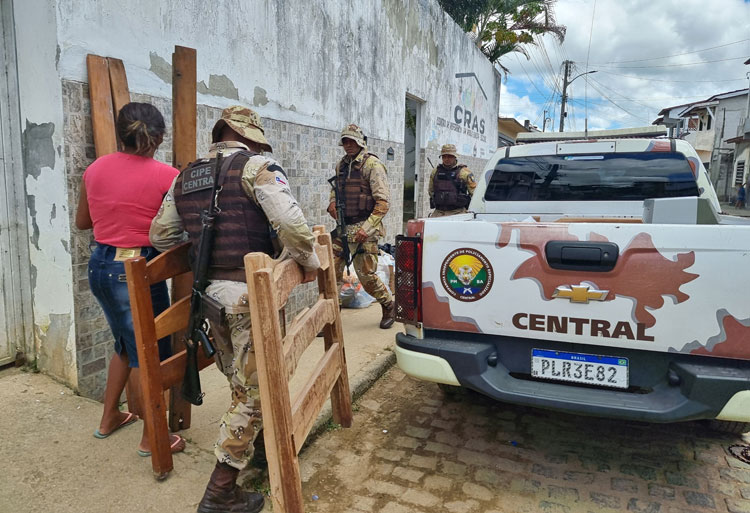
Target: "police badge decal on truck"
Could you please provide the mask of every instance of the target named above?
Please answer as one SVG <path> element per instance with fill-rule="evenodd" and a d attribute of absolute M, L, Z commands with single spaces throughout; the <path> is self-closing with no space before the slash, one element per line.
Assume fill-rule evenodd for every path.
<path fill-rule="evenodd" d="M 468 302 L 477 301 L 486 295 L 492 287 L 493 279 L 493 271 L 488 259 L 479 251 L 469 248 L 461 248 L 451 252 L 444 260 L 441 267 L 441 281 L 446 291 L 454 298 L 460 301 Z"/>

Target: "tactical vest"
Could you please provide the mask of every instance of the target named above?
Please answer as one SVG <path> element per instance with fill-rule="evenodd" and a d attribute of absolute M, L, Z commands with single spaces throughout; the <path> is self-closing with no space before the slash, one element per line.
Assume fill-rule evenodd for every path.
<path fill-rule="evenodd" d="M 220 171 L 219 182 L 221 189 L 218 195 L 218 214 L 215 222 L 213 246 L 208 275 L 208 279 L 221 279 L 245 282 L 244 257 L 248 252 L 262 252 L 273 255 L 273 248 L 269 228 L 269 222 L 264 212 L 242 189 L 241 181 L 243 169 L 249 158 L 255 154 L 245 151 L 239 151 L 226 158 Z M 208 208 L 213 184 L 213 170 L 215 159 L 195 161 L 179 174 L 174 187 L 174 194 L 176 206 L 192 244 L 190 252 L 191 264 L 195 263 L 202 226 L 201 213 Z"/>
<path fill-rule="evenodd" d="M 433 182 L 433 202 L 436 209 L 445 211 L 459 209 L 467 208 L 470 202 L 471 198 L 463 181 L 459 179 L 459 174 L 464 165 L 459 165 L 449 169 L 440 164 L 437 169 Z"/>
<path fill-rule="evenodd" d="M 371 157 L 377 158 L 374 154 L 366 153 L 361 161 L 351 166 L 351 172 L 347 175 L 347 171 L 350 167 L 343 160 L 339 163 L 338 176 L 341 189 L 343 193 L 345 206 L 344 213 L 345 220 L 347 224 L 355 223 L 366 220 L 371 214 L 374 208 L 375 203 L 369 181 L 363 178 L 362 174 L 362 170 L 367 160 Z"/>

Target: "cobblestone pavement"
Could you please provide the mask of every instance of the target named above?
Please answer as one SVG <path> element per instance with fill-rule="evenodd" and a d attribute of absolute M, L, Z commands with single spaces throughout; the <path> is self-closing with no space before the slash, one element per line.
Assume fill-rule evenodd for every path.
<path fill-rule="evenodd" d="M 725 448 L 734 443 L 750 443 L 750 436 L 716 434 L 700 422 L 661 425 L 583 417 L 503 404 L 472 394 L 456 400 L 443 395 L 436 385 L 412 380 L 395 367 L 355 404 L 354 426 L 350 429 L 332 429 L 304 451 L 300 460 L 307 512 L 458 513 L 480 512 L 491 513 L 576 513 L 624 511 L 641 513 L 750 512 L 750 467 L 729 455 Z"/>

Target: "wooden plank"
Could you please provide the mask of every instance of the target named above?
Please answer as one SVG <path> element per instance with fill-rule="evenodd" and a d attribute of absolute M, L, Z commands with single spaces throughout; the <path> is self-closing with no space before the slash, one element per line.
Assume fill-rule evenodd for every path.
<path fill-rule="evenodd" d="M 168 433 L 158 350 L 158 343 L 154 324 L 152 303 L 149 284 L 147 280 L 146 260 L 143 256 L 125 261 L 128 289 L 139 361 L 139 371 L 144 402 L 144 420 L 151 449 L 151 459 L 153 472 L 157 479 L 164 479 L 173 468 L 173 462 Z"/>
<path fill-rule="evenodd" d="M 168 422 L 170 430 L 174 432 L 184 429 L 188 429 L 191 425 L 191 403 L 183 398 L 181 393 L 182 375 L 179 380 L 170 390 L 170 399 L 168 417 Z M 173 303 L 190 296 L 192 288 L 193 274 L 189 272 L 172 277 L 172 299 Z M 184 349 L 184 344 L 183 339 L 186 329 L 173 333 L 171 342 L 173 354 L 177 354 Z M 187 252 L 185 252 L 183 257 L 187 260 Z"/>
<path fill-rule="evenodd" d="M 189 163 L 196 159 L 196 142 L 197 130 L 196 126 L 197 112 L 197 73 L 196 69 L 197 55 L 195 49 L 180 46 L 176 46 L 172 57 L 173 73 L 173 166 L 180 170 L 185 169 Z"/>
<path fill-rule="evenodd" d="M 87 54 L 87 63 L 93 135 L 97 157 L 116 152 L 117 147 L 109 72 L 107 60 L 99 55 Z"/>
<path fill-rule="evenodd" d="M 165 390 L 169 388 L 177 387 L 177 394 L 181 394 L 180 389 L 184 376 L 186 364 L 186 351 L 183 349 L 161 363 L 161 378 L 162 386 Z M 206 358 L 201 346 L 198 352 L 198 366 L 199 370 L 211 365 L 215 362 L 213 358 Z M 179 343 L 184 347 L 184 342 Z"/>
<path fill-rule="evenodd" d="M 190 312 L 190 297 L 184 297 L 173 304 L 166 310 L 157 316 L 154 320 L 156 335 L 157 339 L 170 335 L 178 331 L 186 329 Z"/>
<path fill-rule="evenodd" d="M 259 386 L 263 411 L 266 453 L 268 462 L 273 510 L 282 513 L 304 513 L 304 508 L 297 453 L 298 449 L 293 436 L 292 414 L 282 350 L 281 328 L 278 322 L 278 308 L 272 270 L 266 268 L 267 254 L 253 253 L 245 256 L 245 265 L 251 316 L 252 332 L 258 370 Z"/>
<path fill-rule="evenodd" d="M 271 266 L 273 270 L 274 284 L 277 293 L 276 300 L 276 304 L 282 307 L 287 304 L 289 297 L 296 286 L 302 283 L 304 272 L 303 268 L 292 259 L 286 259 L 281 261 L 277 260 L 271 260 Z M 321 269 L 327 269 L 329 264 L 329 259 L 326 249 L 316 244 L 315 249 L 321 263 Z"/>
<path fill-rule="evenodd" d="M 289 331 L 284 340 L 284 357 L 287 374 L 287 379 L 291 379 L 296 370 L 299 361 L 305 351 L 323 328 L 327 324 L 334 322 L 338 312 L 338 302 L 331 299 L 319 299 L 300 319 L 291 326 Z"/>
<path fill-rule="evenodd" d="M 344 348 L 344 340 L 343 327 L 340 315 L 340 310 L 337 310 L 334 323 L 327 324 L 323 330 L 324 338 L 324 346 L 327 350 L 337 344 L 340 352 L 340 374 L 331 394 L 332 414 L 334 421 L 344 427 L 351 427 L 353 419 L 348 373 Z M 318 279 L 319 291 L 325 298 L 333 301 L 338 305 L 338 286 L 336 280 L 335 269 L 332 264 L 328 269 L 318 271 Z M 318 244 L 326 249 L 329 256 L 329 261 L 333 262 L 332 244 L 331 235 L 321 230 L 316 231 Z"/>
<path fill-rule="evenodd" d="M 126 74 L 123 62 L 119 59 L 108 57 L 107 59 L 110 79 L 113 108 L 113 119 L 116 125 L 118 115 L 123 106 L 130 102 L 130 96 Z"/>
<path fill-rule="evenodd" d="M 303 275 L 303 269 L 294 260 L 290 259 L 276 263 L 273 269 L 273 273 L 274 287 L 276 295 L 274 302 L 282 308 L 286 304 L 291 293 L 295 287 L 302 283 Z"/>
<path fill-rule="evenodd" d="M 159 255 L 148 263 L 148 278 L 150 284 L 157 283 L 181 274 L 190 272 L 189 261 L 189 251 L 191 246 L 191 242 L 185 242 Z"/>
<path fill-rule="evenodd" d="M 294 439 L 297 443 L 297 453 L 301 449 L 308 434 L 340 375 L 341 353 L 339 344 L 334 344 L 323 356 L 303 388 L 294 399 L 292 411 L 294 430 Z"/>

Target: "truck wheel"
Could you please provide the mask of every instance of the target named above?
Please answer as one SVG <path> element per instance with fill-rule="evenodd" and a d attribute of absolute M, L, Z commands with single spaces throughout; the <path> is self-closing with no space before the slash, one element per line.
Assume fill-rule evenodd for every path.
<path fill-rule="evenodd" d="M 460 386 L 456 386 L 440 383 L 438 383 L 438 386 L 447 399 L 457 399 L 464 396 L 468 394 L 468 389 Z"/>
<path fill-rule="evenodd" d="M 750 431 L 750 423 L 746 422 L 729 421 L 715 420 L 709 420 L 709 428 L 718 431 L 726 433 L 735 434 L 743 434 Z"/>

